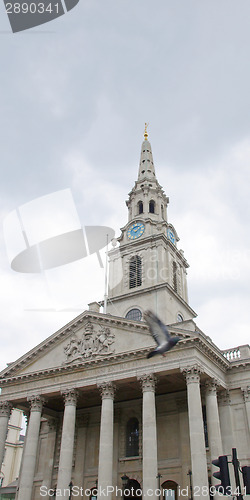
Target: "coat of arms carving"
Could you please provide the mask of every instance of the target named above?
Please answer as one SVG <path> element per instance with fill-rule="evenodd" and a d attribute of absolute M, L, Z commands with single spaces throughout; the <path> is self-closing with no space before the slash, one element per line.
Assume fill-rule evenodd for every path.
<path fill-rule="evenodd" d="M 64 352 L 66 357 L 66 363 L 68 363 L 77 360 L 77 359 L 82 360 L 97 356 L 101 356 L 113 353 L 114 349 L 112 345 L 114 342 L 114 335 L 108 327 L 101 326 L 98 331 L 94 331 L 94 326 L 89 322 L 86 326 L 84 331 L 79 339 L 74 335 L 64 348 Z"/>

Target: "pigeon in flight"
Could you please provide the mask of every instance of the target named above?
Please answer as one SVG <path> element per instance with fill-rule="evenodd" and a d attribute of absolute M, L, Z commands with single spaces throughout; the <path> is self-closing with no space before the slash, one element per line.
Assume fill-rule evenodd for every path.
<path fill-rule="evenodd" d="M 149 327 L 150 332 L 157 344 L 157 347 L 147 355 L 147 358 L 151 358 L 153 356 L 157 354 L 161 354 L 165 357 L 165 352 L 169 351 L 172 348 L 177 344 L 181 337 L 171 337 L 167 328 L 155 314 L 150 311 L 146 311 L 144 314 L 144 317 Z"/>

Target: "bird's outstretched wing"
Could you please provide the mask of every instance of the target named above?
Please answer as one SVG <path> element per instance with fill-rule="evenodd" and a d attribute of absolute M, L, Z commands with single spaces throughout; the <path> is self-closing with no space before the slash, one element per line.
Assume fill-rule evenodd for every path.
<path fill-rule="evenodd" d="M 171 338 L 167 328 L 162 322 L 155 314 L 150 311 L 147 311 L 144 313 L 144 317 L 149 327 L 151 333 L 155 341 L 158 345 L 161 345 L 169 341 L 170 339 Z"/>

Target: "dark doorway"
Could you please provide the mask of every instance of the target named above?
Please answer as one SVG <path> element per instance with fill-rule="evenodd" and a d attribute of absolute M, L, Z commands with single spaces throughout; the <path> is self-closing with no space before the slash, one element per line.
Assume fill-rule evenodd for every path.
<path fill-rule="evenodd" d="M 133 479 L 129 479 L 128 483 L 124 491 L 124 500 L 142 500 L 142 492 L 140 483 L 137 480 Z"/>

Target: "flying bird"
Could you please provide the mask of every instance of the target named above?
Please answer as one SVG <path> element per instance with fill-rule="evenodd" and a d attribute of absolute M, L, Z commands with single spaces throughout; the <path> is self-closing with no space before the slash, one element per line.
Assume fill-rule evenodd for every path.
<path fill-rule="evenodd" d="M 157 347 L 147 355 L 147 358 L 151 358 L 153 356 L 157 354 L 161 354 L 165 357 L 165 353 L 171 349 L 177 344 L 181 337 L 171 337 L 167 328 L 162 322 L 155 314 L 150 311 L 146 311 L 144 314 L 144 317 L 149 327 L 150 332 L 154 339 L 157 344 Z"/>

